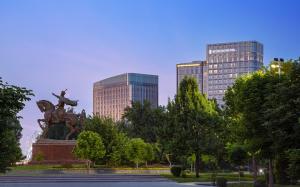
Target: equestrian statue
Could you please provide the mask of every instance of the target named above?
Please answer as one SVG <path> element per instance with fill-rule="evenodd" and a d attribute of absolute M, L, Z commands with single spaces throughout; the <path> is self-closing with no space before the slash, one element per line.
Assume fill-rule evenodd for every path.
<path fill-rule="evenodd" d="M 37 101 L 37 105 L 40 111 L 44 113 L 44 119 L 37 119 L 38 123 L 42 130 L 42 138 L 53 139 L 64 139 L 66 140 L 75 139 L 83 127 L 83 123 L 86 117 L 85 110 L 84 110 L 79 114 L 74 113 L 72 108 L 65 110 L 65 104 L 72 107 L 77 106 L 78 100 L 71 100 L 65 97 L 66 90 L 61 91 L 60 95 L 52 94 L 54 96 L 58 99 L 58 105 L 53 105 L 50 101 L 44 100 Z"/>

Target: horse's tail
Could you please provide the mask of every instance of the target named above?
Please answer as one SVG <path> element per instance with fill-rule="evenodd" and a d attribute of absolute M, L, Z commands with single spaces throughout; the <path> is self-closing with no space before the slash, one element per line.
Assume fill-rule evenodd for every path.
<path fill-rule="evenodd" d="M 55 106 L 49 101 L 45 100 L 39 100 L 41 101 L 37 101 L 37 105 L 41 111 L 42 112 L 50 111 L 54 111 L 55 110 Z"/>

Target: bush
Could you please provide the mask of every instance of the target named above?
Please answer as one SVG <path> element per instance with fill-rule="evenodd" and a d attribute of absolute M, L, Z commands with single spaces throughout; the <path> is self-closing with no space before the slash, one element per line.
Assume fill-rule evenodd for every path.
<path fill-rule="evenodd" d="M 186 178 L 187 177 L 187 173 L 190 171 L 186 170 L 183 170 L 181 173 L 181 177 Z"/>
<path fill-rule="evenodd" d="M 180 166 L 172 166 L 171 168 L 171 172 L 173 176 L 178 177 L 180 177 L 182 169 L 182 167 Z"/>
<path fill-rule="evenodd" d="M 289 162 L 288 169 L 288 174 L 291 180 L 292 185 L 293 184 L 295 184 L 298 182 L 296 181 L 300 179 L 300 149 L 292 149 L 287 151 L 288 155 Z"/>
<path fill-rule="evenodd" d="M 223 177 L 217 177 L 216 179 L 216 183 L 217 187 L 227 187 L 227 179 Z"/>
<path fill-rule="evenodd" d="M 38 152 L 34 159 L 36 161 L 43 161 L 44 160 L 44 156 L 42 152 Z"/>
<path fill-rule="evenodd" d="M 259 179 L 254 182 L 254 187 L 267 187 L 265 180 Z"/>
<path fill-rule="evenodd" d="M 73 165 L 69 163 L 63 163 L 65 164 L 61 164 L 61 168 L 67 168 L 68 169 L 73 168 Z"/>

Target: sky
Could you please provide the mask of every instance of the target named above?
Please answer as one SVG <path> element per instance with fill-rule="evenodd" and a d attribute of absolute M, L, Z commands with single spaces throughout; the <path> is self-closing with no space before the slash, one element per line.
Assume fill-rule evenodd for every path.
<path fill-rule="evenodd" d="M 33 135 L 40 130 L 36 120 L 44 117 L 35 104 L 37 100 L 45 99 L 57 104 L 56 99 L 51 95 L 52 91 L 58 95 L 62 89 L 68 89 L 67 97 L 79 101 L 76 111 L 86 110 L 88 114 L 92 114 L 92 93 L 93 83 L 105 78 L 127 72 L 143 73 L 159 75 L 159 104 L 163 105 L 167 103 L 168 98 L 173 98 L 176 91 L 176 64 L 198 60 L 205 60 L 205 50 L 207 44 L 214 43 L 250 40 L 255 40 L 264 44 L 264 65 L 268 64 L 272 58 L 279 57 L 287 59 L 300 57 L 300 16 L 299 11 L 300 1 L 294 0 L 162 0 L 24 0 L 0 0 L 0 77 L 12 84 L 32 89 L 35 95 L 20 113 L 23 130 L 23 137 L 20 142 L 25 155 L 28 150 Z"/>

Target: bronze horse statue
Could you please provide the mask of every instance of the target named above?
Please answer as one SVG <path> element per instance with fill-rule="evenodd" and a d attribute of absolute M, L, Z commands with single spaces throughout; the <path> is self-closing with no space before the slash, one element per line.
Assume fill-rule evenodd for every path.
<path fill-rule="evenodd" d="M 43 136 L 46 137 L 48 133 L 49 128 L 53 125 L 57 124 L 58 123 L 65 123 L 69 130 L 69 132 L 64 139 L 68 140 L 70 136 L 79 130 L 77 126 L 79 125 L 77 124 L 83 125 L 83 122 L 86 117 L 85 110 L 82 110 L 81 114 L 76 114 L 70 111 L 65 111 L 65 109 L 63 108 L 56 108 L 54 104 L 53 105 L 50 101 L 44 100 L 39 100 L 41 101 L 37 101 L 37 105 L 40 110 L 40 111 L 44 113 L 44 119 L 39 119 L 37 120 L 39 125 L 43 131 Z M 40 123 L 43 122 L 44 124 Z"/>

